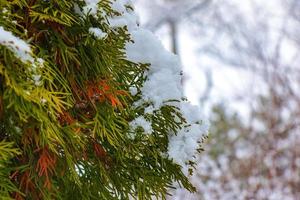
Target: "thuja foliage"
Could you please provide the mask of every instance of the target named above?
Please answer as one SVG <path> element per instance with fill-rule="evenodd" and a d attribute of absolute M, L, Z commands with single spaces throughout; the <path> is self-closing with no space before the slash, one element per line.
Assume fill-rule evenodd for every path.
<path fill-rule="evenodd" d="M 145 78 L 144 74 L 148 64 L 137 64 L 126 60 L 124 48 L 126 42 L 130 42 L 130 36 L 125 27 L 111 29 L 106 18 L 116 13 L 110 8 L 111 2 L 107 0 L 102 0 L 97 4 L 104 11 L 96 18 L 91 15 L 75 12 L 76 9 L 82 9 L 86 2 L 78 0 L 0 0 L 0 26 L 30 45 L 32 52 L 28 52 L 31 59 L 23 59 L 15 53 L 6 45 L 0 44 L 0 193 L 1 199 L 148 199 L 155 197 L 164 198 L 174 180 L 190 190 L 194 189 L 175 163 L 165 155 L 168 147 L 168 132 L 179 130 L 185 123 L 177 107 L 165 106 L 151 115 L 153 134 L 144 134 L 142 130 L 131 130 L 129 123 L 143 112 L 144 106 L 133 106 L 134 102 L 141 98 L 139 94 L 133 96 L 129 92 L 130 87 L 141 88 Z M 109 34 L 104 38 L 99 39 L 89 32 L 89 27 L 98 27 Z"/>

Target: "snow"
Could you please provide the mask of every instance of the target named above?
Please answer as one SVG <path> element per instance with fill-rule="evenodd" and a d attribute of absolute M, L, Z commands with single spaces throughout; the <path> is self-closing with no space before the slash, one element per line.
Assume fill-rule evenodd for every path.
<path fill-rule="evenodd" d="M 135 12 L 128 8 L 127 9 L 128 6 L 133 7 L 132 2 L 129 0 L 118 0 L 116 1 L 112 1 L 111 8 L 115 11 L 119 13 L 119 15 L 117 16 L 109 17 L 108 20 L 109 24 L 111 28 L 117 28 L 124 27 L 126 26 L 129 31 L 130 32 L 136 28 L 139 20 L 138 16 L 135 13 Z"/>
<path fill-rule="evenodd" d="M 83 10 L 84 14 L 88 14 L 89 13 L 94 16 L 96 16 L 98 9 L 98 3 L 101 1 L 99 0 L 85 0 L 86 6 L 83 7 Z"/>
<path fill-rule="evenodd" d="M 38 71 L 38 68 L 42 68 L 43 66 L 44 60 L 40 58 L 33 58 L 32 56 L 32 52 L 31 48 L 29 44 L 23 40 L 15 36 L 10 32 L 5 30 L 1 25 L 0 27 L 0 44 L 6 47 L 11 51 L 13 52 L 16 57 L 26 64 L 30 63 L 31 67 L 29 69 L 32 74 L 32 79 L 33 83 L 37 86 L 40 86 L 42 82 L 41 81 L 41 76 Z"/>
<path fill-rule="evenodd" d="M 109 23 L 111 28 L 117 28 L 127 26 L 127 29 L 130 31 L 134 30 L 136 27 L 139 19 L 137 15 L 134 12 L 129 10 L 129 11 L 124 12 L 121 16 L 115 16 L 108 19 Z"/>
<path fill-rule="evenodd" d="M 127 0 L 120 0 L 116 1 L 113 1 L 111 5 L 111 8 L 116 11 L 120 13 L 122 13 L 126 12 L 126 5 L 131 4 L 131 2 Z"/>
<path fill-rule="evenodd" d="M 132 10 L 125 8 L 129 5 L 131 5 L 131 1 L 129 0 L 118 0 L 116 1 L 112 0 L 111 3 L 111 8 L 118 13 L 119 13 L 119 15 L 110 17 L 107 18 L 109 24 L 111 28 L 118 28 L 122 27 L 127 26 L 128 30 L 132 30 L 136 27 L 138 20 L 138 16 Z M 85 0 L 86 6 L 83 7 L 83 13 L 87 15 L 88 14 L 90 14 L 96 18 L 97 18 L 97 13 L 99 9 L 98 6 L 98 2 L 99 4 L 100 0 Z M 77 7 L 73 8 L 75 9 L 77 13 L 81 13 L 81 12 Z M 100 35 L 103 37 L 103 34 Z"/>
<path fill-rule="evenodd" d="M 202 116 L 198 107 L 192 105 L 188 102 L 183 101 L 184 97 L 181 81 L 182 78 L 180 74 L 182 69 L 179 57 L 167 51 L 157 37 L 153 33 L 138 26 L 138 16 L 128 7 L 133 7 L 130 0 L 117 0 L 111 2 L 111 8 L 119 14 L 110 17 L 107 19 L 111 28 L 126 27 L 131 36 L 131 39 L 135 42 L 128 42 L 125 48 L 127 59 L 136 63 L 145 63 L 150 64 L 149 69 L 146 73 L 147 78 L 143 86 L 140 91 L 142 99 L 133 105 L 141 105 L 143 102 L 152 104 L 146 108 L 144 114 L 153 114 L 155 110 L 159 110 L 162 106 L 171 105 L 176 106 L 181 109 L 183 116 L 186 120 L 186 126 L 180 130 L 179 129 L 177 134 L 170 132 L 169 138 L 168 155 L 174 162 L 182 166 L 182 170 L 186 175 L 188 172 L 188 161 L 193 159 L 199 145 L 198 143 L 207 132 L 208 127 L 206 122 L 203 121 Z M 147 135 L 153 133 L 152 123 L 143 116 L 139 116 L 129 123 L 130 127 L 134 130 L 140 126 Z M 100 0 L 85 0 L 86 4 L 83 12 L 87 14 L 90 10 L 90 14 L 96 16 L 98 8 L 96 7 Z M 99 28 L 91 27 L 89 32 L 99 38 L 107 36 Z M 136 88 L 130 88 L 130 93 L 135 96 L 138 92 Z M 170 100 L 176 100 L 180 102 L 174 102 L 170 103 Z"/>
<path fill-rule="evenodd" d="M 199 118 L 200 119 L 204 120 L 203 119 L 202 113 L 200 112 L 199 107 L 195 105 L 191 105 L 190 103 L 186 102 L 182 102 L 180 107 L 183 114 L 183 115 L 189 123 L 197 123 L 199 122 Z M 207 123 L 209 122 L 204 122 Z"/>
<path fill-rule="evenodd" d="M 146 113 L 144 114 L 153 114 L 154 110 L 155 110 L 153 106 L 151 105 L 147 107 L 146 107 L 144 112 Z"/>
<path fill-rule="evenodd" d="M 179 58 L 175 55 L 167 51 L 163 46 L 160 40 L 151 32 L 143 28 L 139 28 L 134 31 L 131 34 L 134 43 L 130 43 L 126 46 L 127 58 L 134 62 L 147 63 L 151 63 L 150 74 L 154 72 L 159 70 L 160 68 L 164 68 L 169 69 L 174 72 L 180 74 L 181 68 L 181 64 Z M 143 53 L 140 52 L 143 51 Z"/>
<path fill-rule="evenodd" d="M 217 143 L 210 143 L 212 149 L 224 148 L 224 152 L 221 152 L 218 158 L 210 155 L 210 148 L 206 145 L 205 150 L 199 157 L 197 170 L 195 176 L 191 178 L 192 182 L 198 188 L 198 193 L 192 197 L 186 192 L 176 192 L 176 196 L 169 199 L 221 199 L 225 200 L 238 199 L 298 199 L 299 195 L 297 188 L 300 178 L 299 173 L 300 159 L 296 160 L 295 157 L 299 156 L 299 140 L 290 138 L 282 139 L 277 135 L 271 137 L 264 141 L 262 139 L 273 132 L 261 125 L 262 121 L 254 121 L 255 131 L 261 132 L 265 132 L 265 135 L 255 135 L 256 139 L 251 140 L 251 136 L 243 136 L 243 132 L 231 131 L 229 132 L 223 131 L 225 136 L 230 138 L 227 144 L 227 139 L 224 147 L 222 141 L 216 139 Z M 249 116 L 248 112 L 243 112 L 251 107 L 246 103 L 237 105 L 237 100 L 233 99 L 236 94 L 245 94 L 244 96 L 255 94 L 259 92 L 264 93 L 265 87 L 259 77 L 252 78 L 252 74 L 245 69 L 228 69 L 220 64 L 205 61 L 199 54 L 206 52 L 197 53 L 193 56 L 193 49 L 189 43 L 200 46 L 195 40 L 199 41 L 190 35 L 183 35 L 180 45 L 183 45 L 182 57 L 188 67 L 192 65 L 201 66 L 195 74 L 195 69 L 190 69 L 190 76 L 194 79 L 189 82 L 188 88 L 195 87 L 195 90 L 191 91 L 189 96 L 195 95 L 195 102 L 199 101 L 200 95 L 199 91 L 205 91 L 199 89 L 203 84 L 199 82 L 200 72 L 205 67 L 212 69 L 213 88 L 211 98 L 209 98 L 209 104 L 220 99 L 226 97 L 229 101 L 225 102 L 226 107 L 233 107 L 244 116 Z M 287 44 L 283 40 L 281 57 L 283 63 L 289 63 L 294 54 L 295 49 L 286 48 Z M 297 123 L 298 121 L 292 117 L 289 107 L 289 111 L 284 113 L 284 120 Z M 279 10 L 265 4 L 273 4 L 275 1 L 264 3 L 260 1 L 261 6 L 276 12 Z M 231 50 L 226 46 L 224 47 L 224 39 L 220 38 L 220 46 L 224 48 L 219 52 L 226 53 Z M 241 136 L 249 139 L 251 144 L 243 143 L 238 145 Z M 258 38 L 262 37 L 256 35 L 263 30 L 255 31 L 251 29 L 253 33 Z M 244 6 L 248 1 L 243 2 L 235 0 L 239 5 Z M 283 133 L 295 136 L 299 130 L 288 133 Z M 252 14 L 247 16 L 247 10 L 245 16 L 257 17 L 257 13 Z M 216 40 L 212 40 L 209 46 L 216 43 Z M 206 40 L 206 37 L 199 37 L 201 41 Z M 185 26 L 180 28 L 187 30 L 189 28 Z M 238 37 L 234 37 L 230 35 L 236 42 Z M 290 79 L 297 85 L 297 80 Z M 202 30 L 209 29 L 205 25 Z M 216 34 L 218 38 L 221 34 Z M 283 73 L 288 73 L 283 69 Z M 296 168 L 294 163 L 298 163 Z M 282 21 L 286 18 L 281 17 Z M 236 58 L 241 59 L 238 55 Z M 251 101 L 255 101 L 252 97 Z"/>
<path fill-rule="evenodd" d="M 33 75 L 33 79 L 36 86 L 42 85 L 41 84 L 41 75 Z"/>
<path fill-rule="evenodd" d="M 89 32 L 95 36 L 99 39 L 102 39 L 107 36 L 107 34 L 103 32 L 100 28 L 95 27 L 91 27 L 90 29 L 89 27 Z"/>
<path fill-rule="evenodd" d="M 144 129 L 145 133 L 146 133 L 150 134 L 153 130 L 152 129 L 151 122 L 147 121 L 143 116 L 139 116 L 139 117 L 135 119 L 131 122 L 130 121 L 130 126 L 135 129 L 139 127 L 142 127 Z"/>
<path fill-rule="evenodd" d="M 26 63 L 29 62 L 33 63 L 34 61 L 33 57 L 31 55 L 31 49 L 29 45 L 23 40 L 15 36 L 10 32 L 5 30 L 4 29 L 1 25 L 0 28 L 0 44 L 7 47 L 9 49 L 13 52 L 14 52 L 15 56 L 19 58 L 22 62 Z"/>
<path fill-rule="evenodd" d="M 136 87 L 130 87 L 129 90 L 131 95 L 134 96 L 138 93 L 138 91 Z"/>
<path fill-rule="evenodd" d="M 138 63 L 149 63 L 150 65 L 149 69 L 146 74 L 147 78 L 141 90 L 143 101 L 152 103 L 153 104 L 145 109 L 145 113 L 152 114 L 154 110 L 159 110 L 162 106 L 169 105 L 169 100 L 180 100 L 180 102 L 171 104 L 178 107 L 182 112 L 183 116 L 190 125 L 181 129 L 177 134 L 173 133 L 170 133 L 169 138 L 168 155 L 176 163 L 182 166 L 183 173 L 188 174 L 188 161 L 193 160 L 193 156 L 199 146 L 199 142 L 208 131 L 208 125 L 204 121 L 198 106 L 193 106 L 188 102 L 183 101 L 184 97 L 180 73 L 182 69 L 179 57 L 167 51 L 157 37 L 152 32 L 131 24 L 133 20 L 129 20 L 125 23 L 129 23 L 131 25 L 129 29 L 133 43 L 126 44 L 126 55 L 128 60 Z M 151 125 L 146 121 L 139 117 L 133 121 L 134 126 L 142 126 L 145 130 Z"/>
<path fill-rule="evenodd" d="M 207 125 L 202 125 L 194 124 L 190 126 L 191 127 L 181 129 L 176 135 L 171 135 L 169 138 L 168 154 L 176 163 L 182 166 L 182 171 L 185 175 L 189 175 L 188 174 L 189 167 L 187 162 L 190 161 L 195 161 L 195 160 L 194 156 L 199 146 L 198 142 L 201 141 L 201 137 L 202 139 L 204 133 L 207 133 Z"/>
<path fill-rule="evenodd" d="M 180 72 L 181 66 L 178 57 L 170 53 L 165 50 L 161 43 L 154 34 L 149 31 L 140 28 L 132 32 L 131 36 L 135 43 L 128 43 L 126 46 L 126 50 L 127 58 L 132 61 L 138 63 L 151 63 L 151 66 L 148 72 L 148 78 L 144 84 L 142 91 L 143 99 L 150 101 L 154 104 L 154 108 L 157 109 L 164 105 L 164 101 L 175 99 L 179 99 L 183 98 L 183 94 L 181 84 L 181 79 Z"/>
<path fill-rule="evenodd" d="M 191 105 L 189 102 L 181 102 L 180 107 L 183 115 L 187 121 L 192 126 L 185 127 L 176 135 L 171 135 L 168 150 L 170 156 L 174 161 L 182 166 L 182 170 L 187 176 L 188 172 L 188 168 L 186 164 L 187 161 L 195 161 L 195 158 L 191 157 L 191 156 L 195 155 L 195 151 L 199 146 L 198 142 L 201 140 L 204 134 L 208 134 L 209 123 L 207 121 L 203 121 L 202 113 L 200 111 L 198 106 Z"/>

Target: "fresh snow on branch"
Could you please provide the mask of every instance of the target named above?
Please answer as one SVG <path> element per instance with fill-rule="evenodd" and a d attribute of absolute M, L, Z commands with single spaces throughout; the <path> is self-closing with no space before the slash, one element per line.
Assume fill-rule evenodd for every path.
<path fill-rule="evenodd" d="M 170 132 L 169 139 L 168 155 L 173 161 L 182 166 L 182 170 L 186 175 L 188 172 L 188 162 L 193 160 L 200 142 L 205 134 L 207 134 L 208 128 L 207 123 L 203 121 L 201 113 L 198 107 L 192 105 L 188 102 L 184 101 L 183 88 L 181 84 L 181 77 L 180 73 L 182 69 L 179 57 L 165 50 L 162 44 L 153 33 L 138 26 L 138 16 L 128 7 L 132 7 L 131 0 L 119 0 L 115 1 L 111 1 L 111 8 L 121 15 L 108 18 L 110 27 L 115 28 L 126 26 L 134 42 L 127 43 L 125 48 L 127 59 L 133 62 L 150 64 L 149 69 L 146 73 L 147 79 L 141 89 L 142 100 L 136 103 L 136 105 L 146 102 L 152 104 L 145 109 L 145 114 L 150 114 L 164 106 L 171 105 L 178 107 L 181 111 L 188 125 L 180 130 L 176 133 Z M 146 120 L 142 115 L 130 122 L 131 127 L 135 129 L 139 127 L 143 128 L 145 133 L 150 134 L 153 132 L 151 124 L 151 121 Z M 100 1 L 92 0 L 85 0 L 86 4 L 86 12 L 88 8 L 92 15 L 97 13 L 97 5 Z M 100 29 L 92 27 L 88 30 L 96 36 L 101 38 L 106 35 Z M 178 102 L 171 101 L 176 99 Z"/>
<path fill-rule="evenodd" d="M 7 47 L 9 49 L 13 52 L 14 52 L 15 56 L 19 58 L 22 62 L 26 63 L 27 62 L 34 62 L 34 60 L 32 56 L 31 55 L 31 49 L 29 45 L 23 40 L 15 36 L 10 32 L 5 30 L 4 29 L 1 25 L 0 28 L 0 44 Z"/>
<path fill-rule="evenodd" d="M 130 31 L 134 30 L 136 28 L 138 20 L 138 16 L 135 13 L 135 12 L 128 8 L 127 8 L 130 4 L 132 8 L 132 4 L 130 0 L 118 0 L 116 1 L 112 1 L 112 3 L 111 8 L 115 11 L 121 14 L 120 16 L 115 16 L 108 19 L 110 26 L 110 27 L 115 28 L 127 26 L 127 29 Z"/>
<path fill-rule="evenodd" d="M 181 68 L 180 63 L 178 57 L 169 52 L 165 50 L 161 43 L 153 33 L 142 28 L 138 28 L 131 33 L 134 43 L 128 43 L 126 47 L 127 57 L 131 61 L 139 63 L 151 63 L 151 66 L 149 70 L 147 75 L 147 79 L 142 90 L 143 99 L 146 101 L 151 101 L 154 105 L 155 109 L 159 109 L 160 107 L 164 105 L 164 101 L 175 99 L 180 99 L 184 97 L 182 88 L 181 83 L 181 79 L 180 72 Z"/>
<path fill-rule="evenodd" d="M 89 32 L 95 36 L 99 39 L 100 39 L 104 38 L 107 34 L 102 31 L 101 29 L 94 27 L 90 28 L 89 27 Z"/>
<path fill-rule="evenodd" d="M 16 57 L 20 59 L 23 63 L 30 63 L 31 67 L 29 70 L 31 71 L 32 75 L 32 79 L 33 83 L 37 86 L 41 86 L 41 75 L 38 71 L 38 68 L 43 66 L 44 59 L 38 58 L 37 59 L 32 57 L 32 52 L 31 48 L 29 44 L 23 40 L 15 36 L 9 31 L 4 30 L 4 29 L 1 25 L 0 27 L 0 44 L 6 47 L 11 51 L 13 52 Z"/>
<path fill-rule="evenodd" d="M 152 128 L 151 123 L 144 118 L 143 116 L 139 116 L 130 123 L 131 127 L 135 129 L 139 127 L 142 127 L 144 129 L 145 133 L 151 133 L 153 131 Z"/>
<path fill-rule="evenodd" d="M 169 100 L 181 100 L 177 103 L 171 103 L 180 109 L 189 126 L 181 129 L 177 134 L 170 132 L 168 154 L 176 163 L 182 166 L 182 170 L 186 175 L 188 172 L 188 167 L 187 162 L 194 159 L 193 157 L 195 154 L 199 146 L 198 142 L 202 140 L 203 136 L 207 134 L 208 128 L 207 123 L 203 121 L 203 120 L 199 107 L 193 106 L 188 102 L 184 101 L 183 88 L 181 84 L 181 77 L 180 73 L 182 69 L 179 57 L 165 50 L 162 44 L 153 33 L 138 26 L 137 25 L 135 20 L 132 20 L 126 16 L 132 13 L 125 10 L 120 3 L 122 1 L 117 1 L 117 10 L 123 12 L 123 15 L 118 17 L 125 21 L 130 32 L 133 42 L 126 45 L 126 54 L 128 60 L 138 63 L 149 63 L 150 65 L 149 69 L 146 74 L 147 78 L 141 91 L 142 95 L 142 100 L 145 102 L 151 102 L 153 106 L 150 106 L 145 109 L 145 113 L 160 109 L 162 106 L 170 104 Z M 138 117 L 130 123 L 133 127 L 140 126 L 144 128 L 145 132 L 150 133 L 152 129 L 149 122 L 142 117 Z"/>
<path fill-rule="evenodd" d="M 96 16 L 98 9 L 98 2 L 99 4 L 100 0 L 85 0 L 86 5 L 87 6 L 83 7 L 83 10 L 84 14 L 88 14 L 89 13 L 94 16 Z"/>

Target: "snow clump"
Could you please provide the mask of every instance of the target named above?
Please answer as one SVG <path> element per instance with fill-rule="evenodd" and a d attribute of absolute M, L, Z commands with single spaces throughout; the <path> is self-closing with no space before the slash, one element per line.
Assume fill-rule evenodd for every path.
<path fill-rule="evenodd" d="M 196 152 L 200 142 L 207 133 L 208 129 L 208 125 L 204 120 L 198 107 L 192 105 L 188 102 L 184 101 L 183 88 L 181 84 L 181 77 L 180 73 L 182 69 L 179 57 L 165 50 L 162 44 L 153 33 L 138 26 L 138 17 L 132 9 L 132 4 L 130 0 L 117 0 L 111 2 L 111 8 L 120 14 L 107 19 L 111 28 L 126 27 L 130 34 L 131 38 L 134 42 L 128 42 L 125 47 L 127 59 L 136 63 L 146 63 L 150 65 L 149 69 L 146 73 L 147 78 L 140 92 L 142 96 L 142 100 L 134 104 L 138 105 L 148 101 L 151 105 L 146 108 L 144 114 L 152 114 L 155 110 L 159 110 L 163 106 L 171 104 L 179 108 L 187 122 L 188 126 L 184 127 L 176 134 L 171 132 L 169 136 L 168 156 L 175 162 L 182 166 L 182 171 L 187 175 L 189 166 L 188 162 L 194 160 L 193 156 Z M 140 116 L 130 122 L 131 128 L 142 127 L 147 135 L 153 133 L 151 122 L 147 120 L 142 116 Z M 85 0 L 86 4 L 85 11 L 89 10 L 91 14 L 97 14 L 99 0 Z M 105 33 L 101 32 L 90 27 L 90 32 L 97 36 L 103 37 Z M 131 93 L 135 95 L 137 91 L 132 89 Z M 171 100 L 179 100 L 179 102 L 174 102 Z"/>

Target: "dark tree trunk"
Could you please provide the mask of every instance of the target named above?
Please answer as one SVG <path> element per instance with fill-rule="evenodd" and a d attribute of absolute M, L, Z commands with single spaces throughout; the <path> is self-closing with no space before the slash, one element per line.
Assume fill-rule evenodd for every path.
<path fill-rule="evenodd" d="M 170 20 L 169 23 L 170 29 L 171 45 L 171 49 L 174 54 L 179 55 L 178 48 L 177 38 L 178 36 L 178 31 L 176 22 L 172 20 Z"/>

